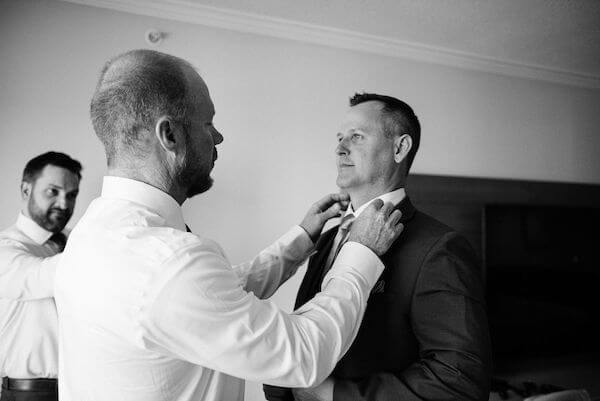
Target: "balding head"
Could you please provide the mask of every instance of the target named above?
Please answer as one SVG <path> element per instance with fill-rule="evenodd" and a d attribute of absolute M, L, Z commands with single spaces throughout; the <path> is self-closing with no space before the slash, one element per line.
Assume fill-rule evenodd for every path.
<path fill-rule="evenodd" d="M 192 68 L 186 61 L 173 56 L 150 50 L 133 50 L 118 56 L 107 62 L 102 71 L 91 104 L 90 112 L 94 129 L 104 146 L 109 167 L 123 159 L 144 158 L 144 135 L 153 133 L 158 119 L 166 115 L 185 126 L 190 125 L 187 119 L 188 99 L 188 84 L 185 71 Z"/>
<path fill-rule="evenodd" d="M 216 145 L 222 142 L 223 138 L 213 125 L 214 106 L 205 82 L 188 62 L 176 57 L 149 50 L 134 50 L 121 55 L 109 61 L 103 69 L 91 103 L 91 116 L 96 133 L 104 145 L 107 158 L 109 174 L 141 181 L 160 189 L 169 194 L 181 204 L 188 198 L 208 190 L 212 184 L 211 172 L 217 157 Z"/>

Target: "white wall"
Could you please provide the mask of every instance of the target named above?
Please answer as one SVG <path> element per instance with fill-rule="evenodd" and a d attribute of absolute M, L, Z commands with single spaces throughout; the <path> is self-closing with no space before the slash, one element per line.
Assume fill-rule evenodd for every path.
<path fill-rule="evenodd" d="M 152 26 L 169 33 L 159 50 L 188 59 L 199 68 L 207 82 L 217 110 L 215 122 L 225 137 L 213 175 L 216 184 L 210 192 L 185 203 L 185 214 L 190 227 L 221 242 L 234 263 L 249 257 L 301 218 L 309 204 L 329 191 L 335 191 L 334 153 L 336 125 L 344 111 L 348 97 L 356 91 L 374 91 L 397 96 L 413 106 L 423 125 L 423 141 L 413 169 L 417 173 L 592 183 L 600 184 L 600 91 L 492 75 L 228 31 L 52 1 L 2 0 L 0 15 L 0 186 L 4 189 L 0 202 L 0 227 L 13 223 L 20 205 L 18 189 L 22 168 L 28 159 L 49 149 L 64 151 L 84 162 L 84 177 L 73 223 L 81 216 L 90 200 L 98 195 L 104 168 L 103 150 L 94 135 L 88 117 L 88 105 L 100 68 L 106 59 L 128 49 L 146 47 L 142 34 Z M 300 276 L 284 286 L 274 300 L 290 310 Z M 248 384 L 248 401 L 261 399 L 258 385 Z"/>

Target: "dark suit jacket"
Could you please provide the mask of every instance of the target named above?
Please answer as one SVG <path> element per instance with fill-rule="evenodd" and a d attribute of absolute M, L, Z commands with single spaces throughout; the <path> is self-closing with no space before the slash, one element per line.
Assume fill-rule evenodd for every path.
<path fill-rule="evenodd" d="M 382 259 L 386 267 L 380 279 L 371 293 L 361 327 L 353 344 L 337 365 L 332 374 L 335 379 L 334 400 L 410 401 L 423 400 L 488 400 L 491 369 L 491 351 L 481 275 L 476 256 L 467 241 L 454 230 L 414 208 L 409 199 L 405 198 L 398 206 L 402 212 L 403 232 Z M 321 273 L 338 227 L 323 233 L 316 245 L 317 253 L 311 258 L 297 297 L 296 308 L 308 301 L 320 290 Z M 265 394 L 270 401 L 292 399 L 290 390 L 265 385 Z"/>

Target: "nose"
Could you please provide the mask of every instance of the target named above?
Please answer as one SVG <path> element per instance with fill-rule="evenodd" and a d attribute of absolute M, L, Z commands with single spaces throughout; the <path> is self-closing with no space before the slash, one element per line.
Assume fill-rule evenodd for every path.
<path fill-rule="evenodd" d="M 217 129 L 213 129 L 212 135 L 214 144 L 217 145 L 223 142 L 224 139 L 222 135 Z"/>
<path fill-rule="evenodd" d="M 335 151 L 336 155 L 340 156 L 349 154 L 349 150 L 347 146 L 346 138 L 343 138 L 343 139 L 339 141 L 336 147 Z"/>
<path fill-rule="evenodd" d="M 57 197 L 55 203 L 57 207 L 64 210 L 67 209 L 68 205 L 68 202 L 66 194 L 62 194 L 58 196 Z"/>

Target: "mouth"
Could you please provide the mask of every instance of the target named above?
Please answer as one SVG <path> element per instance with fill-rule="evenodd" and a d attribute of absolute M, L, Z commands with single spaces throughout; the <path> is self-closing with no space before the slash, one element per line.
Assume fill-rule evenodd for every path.
<path fill-rule="evenodd" d="M 340 169 L 352 167 L 355 165 L 348 159 L 344 157 L 339 157 L 337 160 L 337 167 Z"/>
<path fill-rule="evenodd" d="M 213 163 L 217 160 L 218 156 L 218 152 L 216 146 L 213 151 Z"/>
<path fill-rule="evenodd" d="M 50 211 L 50 215 L 53 217 L 57 219 L 63 220 L 67 218 L 67 213 L 64 211 L 54 209 Z"/>

